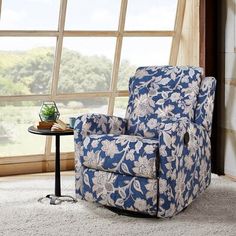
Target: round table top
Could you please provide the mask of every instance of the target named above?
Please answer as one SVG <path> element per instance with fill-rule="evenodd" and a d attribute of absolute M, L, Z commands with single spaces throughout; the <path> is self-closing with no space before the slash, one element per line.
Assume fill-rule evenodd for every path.
<path fill-rule="evenodd" d="M 42 135 L 56 136 L 57 135 L 73 135 L 74 133 L 73 129 L 63 130 L 65 131 L 61 130 L 63 131 L 53 131 L 46 129 L 38 129 L 33 126 L 31 126 L 28 128 L 28 132 L 35 134 Z"/>

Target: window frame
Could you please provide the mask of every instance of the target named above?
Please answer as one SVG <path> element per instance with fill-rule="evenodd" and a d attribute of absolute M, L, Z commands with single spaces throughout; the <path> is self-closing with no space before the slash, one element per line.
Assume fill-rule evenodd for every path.
<path fill-rule="evenodd" d="M 104 97 L 108 98 L 108 107 L 107 114 L 112 116 L 114 111 L 115 99 L 118 97 L 128 97 L 128 86 L 126 90 L 118 90 L 117 86 L 119 69 L 121 57 L 122 43 L 124 37 L 172 37 L 172 41 L 169 60 L 169 64 L 176 65 L 183 22 L 186 0 L 177 0 L 177 5 L 175 22 L 173 30 L 158 30 L 138 31 L 125 30 L 125 23 L 128 0 L 121 0 L 118 30 L 112 31 L 103 31 L 91 30 L 87 31 L 83 30 L 65 30 L 65 25 L 67 0 L 60 0 L 60 4 L 58 26 L 58 30 L 0 30 L 0 37 L 56 37 L 56 42 L 55 55 L 52 76 L 51 93 L 47 95 L 28 95 L 6 96 L 0 96 L 0 101 L 29 101 L 62 100 L 67 101 L 82 98 Z M 115 49 L 110 87 L 108 91 L 94 92 L 84 92 L 69 94 L 59 94 L 57 90 L 59 77 L 60 63 L 62 54 L 63 40 L 66 37 L 115 37 L 116 39 Z M 0 157 L 0 170 L 2 165 L 22 164 L 32 162 L 54 162 L 54 153 L 51 152 L 52 138 L 47 136 L 46 138 L 45 151 L 43 155 L 35 155 L 11 157 Z M 70 169 L 74 160 L 73 153 L 62 153 L 60 158 L 64 161 L 66 160 L 70 161 L 69 167 Z M 52 170 L 53 168 L 49 163 L 47 168 L 39 167 L 39 172 Z M 29 167 L 25 165 L 26 166 L 23 172 L 28 172 Z M 14 174 L 15 172 L 10 167 L 9 173 Z M 0 15 L 1 11 L 2 0 L 0 0 Z M 69 166 L 66 163 L 65 166 Z"/>

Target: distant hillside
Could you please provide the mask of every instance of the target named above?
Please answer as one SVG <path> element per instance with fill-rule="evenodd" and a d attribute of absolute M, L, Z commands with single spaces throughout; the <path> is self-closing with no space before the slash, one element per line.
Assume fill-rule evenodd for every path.
<path fill-rule="evenodd" d="M 26 54 L 25 53 L 9 51 L 1 51 L 0 49 L 0 69 L 6 67 L 7 67 L 19 62 L 22 56 L 22 54 Z"/>
<path fill-rule="evenodd" d="M 54 60 L 54 48 L 36 48 L 28 51 L 0 51 L 0 95 L 7 95 L 32 94 L 45 94 L 50 93 L 52 75 L 52 71 Z M 77 52 L 72 50 L 64 49 L 60 70 L 60 78 L 58 88 L 61 93 L 66 93 L 109 90 L 112 67 L 112 61 L 105 57 L 93 56 L 84 56 Z M 120 85 L 127 89 L 127 81 L 134 69 L 135 68 L 126 61 L 121 64 L 122 67 L 120 77 L 121 78 Z"/>

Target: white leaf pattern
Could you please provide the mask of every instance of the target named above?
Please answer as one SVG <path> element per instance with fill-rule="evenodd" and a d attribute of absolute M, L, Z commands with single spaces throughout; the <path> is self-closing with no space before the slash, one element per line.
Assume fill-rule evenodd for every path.
<path fill-rule="evenodd" d="M 118 206 L 123 206 L 124 204 L 124 200 L 120 198 L 116 200 L 115 204 Z"/>
<path fill-rule="evenodd" d="M 142 143 L 140 141 L 136 141 L 138 142 L 135 144 L 135 149 L 136 153 L 140 153 L 139 152 L 142 146 Z"/>
<path fill-rule="evenodd" d="M 119 194 L 123 200 L 124 199 L 126 198 L 126 194 L 124 189 L 123 188 L 119 188 L 118 193 L 119 191 Z"/>
<path fill-rule="evenodd" d="M 172 138 L 171 137 L 167 132 L 163 131 L 162 134 L 163 132 L 163 137 L 165 145 L 169 148 L 171 148 Z"/>
<path fill-rule="evenodd" d="M 140 183 L 138 182 L 140 181 L 135 180 L 134 183 L 134 187 L 136 191 L 143 193 L 141 187 Z"/>
<path fill-rule="evenodd" d="M 121 166 L 121 168 L 125 173 L 130 174 L 131 174 L 129 171 L 129 170 L 128 166 L 124 163 L 122 163 Z"/>
<path fill-rule="evenodd" d="M 84 183 L 88 186 L 90 186 L 88 175 L 85 174 L 84 177 Z"/>
<path fill-rule="evenodd" d="M 169 83 L 170 79 L 167 77 L 162 79 L 158 82 L 160 85 L 165 85 Z"/>

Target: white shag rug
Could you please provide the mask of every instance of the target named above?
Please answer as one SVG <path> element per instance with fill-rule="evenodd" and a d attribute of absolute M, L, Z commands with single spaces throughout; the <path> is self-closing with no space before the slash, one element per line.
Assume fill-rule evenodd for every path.
<path fill-rule="evenodd" d="M 138 236 L 161 235 L 180 236 L 184 235 L 197 236 L 205 235 L 236 236 L 236 183 L 223 177 L 213 176 L 211 186 L 184 211 L 176 216 L 170 219 L 138 218 L 118 215 L 99 205 L 80 200 L 76 203 L 70 203 L 66 202 L 59 205 L 51 205 L 47 202 L 39 203 L 37 199 L 54 191 L 54 175 L 29 175 L 31 176 L 17 179 L 11 178 L 0 178 L 0 235 L 9 236 L 27 236 L 38 235 L 51 236 L 55 235 L 72 236 L 84 236 L 89 235 L 104 236 L 111 235 Z M 62 176 L 62 194 L 74 195 L 74 176 L 69 174 Z"/>

